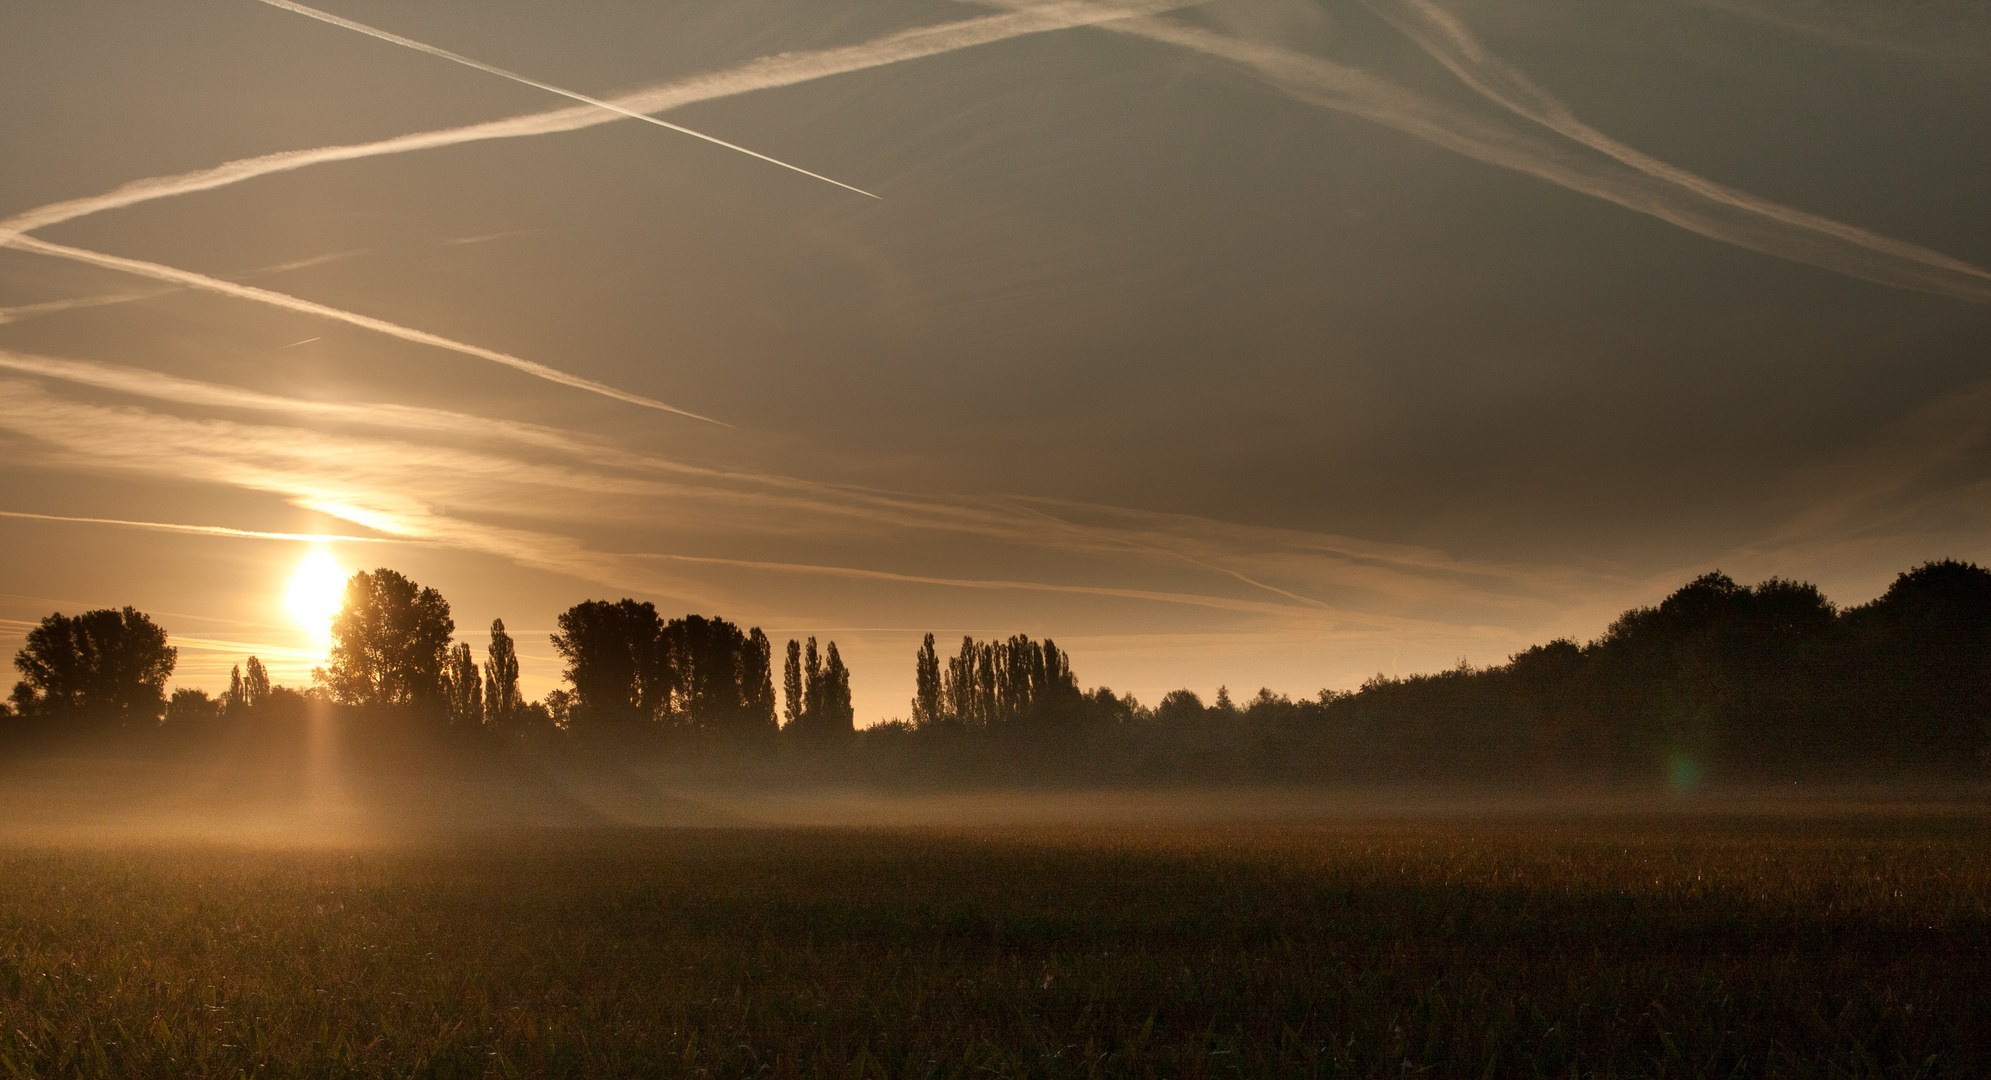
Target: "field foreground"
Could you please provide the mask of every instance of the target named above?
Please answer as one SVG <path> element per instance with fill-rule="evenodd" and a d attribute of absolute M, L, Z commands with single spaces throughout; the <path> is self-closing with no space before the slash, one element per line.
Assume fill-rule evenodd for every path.
<path fill-rule="evenodd" d="M 1991 1076 L 1991 824 L 1974 810 L 1823 817 L 1671 817 L 1141 828 L 539 830 L 369 846 L 43 844 L 0 849 L 0 1064 L 9 1076 L 1392 1076 Z"/>

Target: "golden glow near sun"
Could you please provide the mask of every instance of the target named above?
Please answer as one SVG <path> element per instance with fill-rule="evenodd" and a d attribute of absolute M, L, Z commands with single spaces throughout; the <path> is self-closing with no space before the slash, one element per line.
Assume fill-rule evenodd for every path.
<path fill-rule="evenodd" d="M 330 622 L 339 609 L 348 572 L 324 548 L 313 546 L 298 564 L 289 580 L 286 597 L 286 605 L 293 620 L 312 635 L 314 642 L 329 644 Z"/>

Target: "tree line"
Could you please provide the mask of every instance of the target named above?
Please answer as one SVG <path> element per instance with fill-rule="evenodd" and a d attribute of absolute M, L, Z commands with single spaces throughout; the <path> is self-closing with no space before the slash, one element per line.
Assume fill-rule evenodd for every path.
<path fill-rule="evenodd" d="M 218 699 L 189 688 L 163 695 L 177 655 L 162 629 L 131 607 L 44 618 L 14 660 L 23 677 L 1 714 L 83 726 L 131 727 L 300 714 L 311 699 L 445 727 L 511 736 L 606 737 L 697 734 L 744 746 L 781 734 L 851 747 L 859 767 L 949 777 L 1001 774 L 1115 781 L 1178 779 L 1659 779 L 1686 788 L 1706 779 L 1901 769 L 1982 771 L 1991 761 L 1991 571 L 1948 559 L 1905 571 L 1873 602 L 1840 610 L 1813 585 L 1775 578 L 1747 587 L 1716 571 L 1685 584 L 1656 605 L 1628 610 L 1587 645 L 1563 639 L 1532 647 L 1494 666 L 1370 680 L 1359 689 L 1294 700 L 1266 689 L 1239 705 L 1221 688 L 1211 705 L 1184 688 L 1149 706 L 1105 687 L 1082 690 L 1069 656 L 1049 640 L 969 638 L 944 658 L 929 633 L 916 651 L 910 717 L 855 731 L 848 669 L 833 642 L 787 641 L 777 716 L 772 643 L 761 630 L 694 614 L 666 621 L 649 602 L 588 600 L 563 611 L 550 641 L 563 662 L 563 686 L 532 702 L 520 695 L 516 643 L 496 619 L 482 663 L 455 635 L 447 601 L 389 568 L 353 574 L 332 627 L 332 648 L 307 689 L 276 687 L 253 656 Z"/>
<path fill-rule="evenodd" d="M 533 702 L 521 695 L 516 644 L 499 618 L 492 622 L 484 660 L 479 664 L 469 643 L 454 641 L 455 625 L 447 599 L 390 568 L 351 576 L 330 628 L 331 648 L 306 690 L 271 685 L 265 666 L 254 656 L 233 670 L 229 689 L 217 699 L 196 688 L 163 693 L 178 656 L 164 630 L 135 608 L 49 615 L 30 632 L 14 663 L 23 676 L 1 714 L 87 730 L 195 723 L 255 715 L 296 714 L 314 699 L 376 715 L 503 734 L 546 732 L 615 735 L 693 731 L 745 740 L 783 730 L 776 717 L 769 638 L 757 627 L 745 632 L 726 620 L 693 614 L 665 621 L 649 602 L 589 600 L 561 612 L 551 643 L 564 661 L 564 686 Z M 787 728 L 814 737 L 855 731 L 848 671 L 832 641 L 823 657 L 814 637 L 786 645 Z"/>
<path fill-rule="evenodd" d="M 1657 780 L 1685 789 L 1707 781 L 1914 771 L 1983 773 L 1991 763 L 1991 573 L 1972 563 L 1944 559 L 1905 571 L 1873 602 L 1841 610 L 1810 584 L 1775 578 L 1748 587 L 1717 571 L 1688 582 L 1656 605 L 1628 610 L 1587 645 L 1563 638 L 1516 653 L 1504 664 L 1395 678 L 1377 675 L 1356 691 L 1328 691 L 1297 701 L 1266 689 L 1240 705 L 1222 688 L 1209 706 L 1187 688 L 1169 693 L 1152 709 L 1103 687 L 1080 692 L 1067 658 L 1051 642 L 963 640 L 959 654 L 942 662 L 929 634 L 916 654 L 911 720 L 870 729 L 872 737 L 911 748 L 976 734 L 1036 770 L 1066 768 L 1078 760 L 1092 777 L 1134 780 L 1195 776 L 1260 780 Z"/>

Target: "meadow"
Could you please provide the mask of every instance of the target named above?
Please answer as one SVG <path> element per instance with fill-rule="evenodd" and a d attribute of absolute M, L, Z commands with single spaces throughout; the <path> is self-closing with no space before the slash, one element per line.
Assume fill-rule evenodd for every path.
<path fill-rule="evenodd" d="M 509 829 L 361 843 L 18 841 L 0 850 L 0 1068 L 9 1076 L 717 1077 L 1444 1076 L 1987 1076 L 1991 1062 L 1991 819 L 1973 810 L 1896 808 L 1868 813 L 1546 816 L 1286 824 L 869 828 Z"/>

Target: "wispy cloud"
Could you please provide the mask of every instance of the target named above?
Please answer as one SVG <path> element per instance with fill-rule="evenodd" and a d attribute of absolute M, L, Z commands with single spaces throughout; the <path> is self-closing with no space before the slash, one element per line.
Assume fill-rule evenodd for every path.
<path fill-rule="evenodd" d="M 509 367 L 535 377 L 617 400 L 728 427 L 718 420 L 502 352 L 464 343 L 428 332 L 268 290 L 224 280 L 160 264 L 56 244 L 16 232 L 0 231 L 0 246 L 57 257 L 341 322 L 416 344 L 438 348 Z"/>
<path fill-rule="evenodd" d="M 1875 280 L 1898 285 L 1919 277 L 1924 286 L 1974 301 L 1991 299 L 1991 272 L 1916 245 L 1754 196 L 1653 158 L 1606 135 L 1579 120 L 1564 103 L 1531 80 L 1525 73 L 1486 49 L 1462 22 L 1429 0 L 1363 0 L 1369 6 L 1478 93 L 1513 112 L 1644 173 L 1708 201 L 1735 208 L 1785 226 L 1800 236 L 1807 234 L 1869 251 L 1901 264 Z M 1862 276 L 1882 272 L 1882 268 L 1848 260 L 1829 267 Z M 1790 252 L 1803 252 L 1794 236 Z M 1823 255 L 1831 248 L 1811 249 Z M 1791 259 L 1797 255 L 1771 251 Z"/>
<path fill-rule="evenodd" d="M 293 541 L 362 543 L 381 543 L 396 542 L 394 538 L 354 536 L 350 535 L 259 531 L 218 526 L 181 524 L 104 518 L 68 516 L 0 510 L 0 517 L 55 522 L 106 525 L 164 532 L 235 538 Z"/>
<path fill-rule="evenodd" d="M 153 290 L 148 292 L 104 294 L 93 296 L 73 298 L 0 308 L 0 325 L 70 310 L 115 305 L 165 295 L 179 290 Z"/>
<path fill-rule="evenodd" d="M 606 100 L 618 109 L 650 115 L 686 106 L 939 55 L 1034 34 L 1050 32 L 1190 6 L 1201 0 L 1128 0 L 1124 3 L 1057 0 L 1033 8 L 896 32 L 855 45 L 763 57 L 734 67 L 678 80 Z M 223 187 L 263 176 L 326 164 L 492 140 L 569 132 L 627 119 L 623 112 L 607 113 L 593 106 L 576 106 L 476 124 L 409 134 L 379 141 L 273 153 L 187 173 L 136 180 L 103 194 L 42 205 L 0 221 L 0 230 L 25 233 L 89 215 L 155 200 Z"/>
<path fill-rule="evenodd" d="M 943 577 L 839 566 L 723 558 L 661 553 L 632 553 L 627 557 L 775 572 L 879 582 L 928 585 L 986 591 L 1019 591 L 1058 593 L 1150 601 L 1242 612 L 1286 616 L 1308 610 L 1289 605 L 1179 592 L 1013 580 Z"/>
<path fill-rule="evenodd" d="M 260 0 L 265 4 L 363 34 L 590 105 L 607 111 L 693 137 L 872 198 L 880 198 L 875 194 L 719 138 L 668 122 L 622 106 L 550 84 L 452 52 L 288 0 Z"/>
<path fill-rule="evenodd" d="M 538 425 L 405 405 L 313 401 L 191 380 L 131 367 L 0 351 L 0 370 L 207 410 L 234 410 L 282 416 L 292 421 L 372 428 L 451 442 L 451 447 L 332 434 L 309 429 L 172 418 L 137 411 L 129 421 L 95 411 L 73 416 L 89 433 L 81 438 L 59 429 L 76 405 L 41 395 L 21 399 L 10 427 L 104 460 L 254 486 L 397 536 L 437 526 L 431 506 L 453 506 L 459 513 L 525 515 L 562 523 L 664 520 L 678 533 L 757 537 L 764 546 L 808 545 L 891 554 L 931 548 L 922 537 L 948 536 L 1062 565 L 1067 573 L 1122 574 L 1139 565 L 1144 576 L 1180 581 L 1184 566 L 1282 598 L 1270 606 L 1342 612 L 1444 603 L 1469 605 L 1503 622 L 1523 621 L 1563 597 L 1611 583 L 1596 573 L 1550 572 L 1459 560 L 1429 549 L 1133 509 L 1020 496 L 971 497 L 853 487 L 773 474 L 720 470 L 623 450 L 593 437 Z M 803 573 L 798 561 L 735 562 L 785 573 Z M 979 578 L 937 572 L 931 582 L 960 588 Z M 573 463 L 562 467 L 519 454 L 556 455 Z M 910 581 L 921 575 L 862 569 Z M 383 492 L 403 497 L 385 506 Z"/>
<path fill-rule="evenodd" d="M 115 293 L 65 299 L 12 307 L 0 308 L 0 324 L 71 310 L 113 305 L 170 295 L 183 291 L 177 287 L 136 292 Z M 282 273 L 325 264 L 363 254 L 364 249 L 331 253 L 259 268 L 236 277 L 249 277 Z"/>
<path fill-rule="evenodd" d="M 1314 534 L 1286 534 L 1073 504 L 1056 506 L 1060 520 L 1087 519 L 1071 528 L 1046 528 L 1049 503 L 1026 510 L 1005 503 L 842 488 L 798 479 L 694 469 L 619 451 L 552 429 L 403 406 L 308 402 L 109 365 L 0 352 L 0 369 L 207 409 L 245 409 L 426 434 L 460 444 L 447 446 L 311 428 L 165 415 L 146 409 L 74 401 L 46 393 L 25 380 L 0 380 L 0 428 L 34 439 L 44 449 L 23 463 L 134 473 L 271 493 L 294 505 L 358 524 L 387 537 L 426 541 L 618 588 L 671 596 L 719 610 L 738 610 L 745 593 L 714 583 L 708 569 L 994 592 L 1067 594 L 1224 611 L 1318 629 L 1361 626 L 1402 633 L 1442 624 L 1412 615 L 1386 615 L 1380 597 L 1443 588 L 1451 598 L 1474 597 L 1503 623 L 1533 607 L 1452 569 L 1440 583 L 1416 563 L 1443 563 L 1434 554 L 1371 544 L 1359 559 L 1322 551 L 1353 551 L 1361 545 Z M 1041 568 L 1043 576 L 987 576 L 908 568 L 932 563 L 932 549 L 917 538 L 938 532 L 970 537 L 1009 564 Z M 809 551 L 865 550 L 869 566 L 707 553 L 720 534 L 728 546 L 783 550 L 805 536 Z M 581 540 L 605 522 L 637 524 L 653 543 L 675 537 L 690 550 L 601 551 Z M 565 466 L 475 447 L 474 441 L 572 456 Z M 1276 594 L 1267 600 L 1216 585 L 1227 581 Z M 1309 584 L 1333 588 L 1331 599 L 1304 596 Z M 944 563 L 978 562 L 973 553 L 953 552 Z M 1299 585 L 1267 582 L 1267 571 Z"/>
<path fill-rule="evenodd" d="M 1101 28 L 1174 46 L 1240 65 L 1296 100 L 1372 120 L 1471 158 L 1517 171 L 1635 210 L 1722 242 L 1877 283 L 1980 303 L 1991 302 L 1991 272 L 1949 256 L 1740 192 L 1642 154 L 1580 123 L 1562 104 L 1477 44 L 1458 22 L 1426 4 L 1390 2 L 1391 20 L 1483 95 L 1575 143 L 1557 141 L 1473 114 L 1355 68 L 1262 42 L 1248 41 L 1166 18 L 1142 17 L 1100 23 Z"/>

